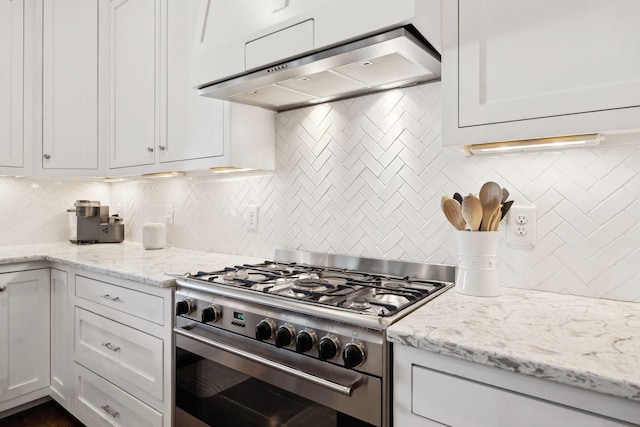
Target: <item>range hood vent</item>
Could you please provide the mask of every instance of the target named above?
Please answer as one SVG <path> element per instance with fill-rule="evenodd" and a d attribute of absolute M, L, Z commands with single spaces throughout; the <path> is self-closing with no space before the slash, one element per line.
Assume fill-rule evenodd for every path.
<path fill-rule="evenodd" d="M 410 27 L 403 27 L 336 47 L 314 53 L 214 83 L 199 89 L 199 95 L 257 106 L 276 111 L 283 111 L 325 102 L 348 98 L 400 87 L 404 87 L 440 79 L 441 72 L 440 55 L 422 38 L 413 34 Z"/>

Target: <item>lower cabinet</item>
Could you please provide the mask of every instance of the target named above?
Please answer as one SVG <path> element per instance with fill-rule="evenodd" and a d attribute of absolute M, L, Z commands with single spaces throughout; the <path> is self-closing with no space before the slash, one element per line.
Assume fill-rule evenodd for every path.
<path fill-rule="evenodd" d="M 613 397 L 487 366 L 436 354 L 411 347 L 395 344 L 394 349 L 394 425 L 406 427 L 438 426 L 473 427 L 516 426 L 520 427 L 559 426 L 565 427 L 620 426 L 638 422 L 640 418 L 640 409 L 635 403 Z"/>
<path fill-rule="evenodd" d="M 48 395 L 49 391 L 49 373 L 50 319 L 49 321 L 50 305 L 49 268 L 34 268 L 29 265 L 15 265 L 0 268 L 0 412 Z"/>
<path fill-rule="evenodd" d="M 66 409 L 69 409 L 73 386 L 72 366 L 70 362 L 72 360 L 73 314 L 71 307 L 71 287 L 69 286 L 68 273 L 62 269 L 50 268 L 51 283 L 51 376 L 50 382 L 51 388 L 51 397 Z"/>
<path fill-rule="evenodd" d="M 173 427 L 172 390 L 172 328 L 173 290 L 104 275 L 56 263 L 35 262 L 0 266 L 0 415 L 8 415 L 41 398 L 50 396 L 87 426 Z"/>
<path fill-rule="evenodd" d="M 164 425 L 162 414 L 103 378 L 75 362 L 74 366 L 75 382 L 75 405 L 83 420 L 91 420 L 91 426 L 124 426 L 147 427 L 160 427 Z"/>
<path fill-rule="evenodd" d="M 69 361 L 73 374 L 73 400 L 70 411 L 87 426 L 128 426 L 171 427 L 173 422 L 171 397 L 172 393 L 171 361 L 172 357 L 172 289 L 151 286 L 85 271 L 79 270 L 73 273 L 74 288 L 72 313 L 73 319 L 73 339 L 67 345 L 73 349 L 73 357 Z"/>
<path fill-rule="evenodd" d="M 75 360 L 99 374 L 105 377 L 109 377 L 115 384 L 135 392 L 138 396 L 143 397 L 148 394 L 160 400 L 163 398 L 163 377 L 162 373 L 163 353 L 163 341 L 159 338 L 76 307 L 75 314 Z"/>

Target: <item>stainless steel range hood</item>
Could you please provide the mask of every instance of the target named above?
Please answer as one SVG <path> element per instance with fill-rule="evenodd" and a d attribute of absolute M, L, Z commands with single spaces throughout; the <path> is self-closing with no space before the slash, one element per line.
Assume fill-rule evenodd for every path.
<path fill-rule="evenodd" d="M 199 95 L 257 106 L 277 111 L 284 111 L 324 102 L 337 100 L 440 79 L 441 69 L 440 54 L 419 36 L 414 35 L 411 27 L 402 27 L 376 35 L 279 63 L 214 83 L 199 89 Z"/>

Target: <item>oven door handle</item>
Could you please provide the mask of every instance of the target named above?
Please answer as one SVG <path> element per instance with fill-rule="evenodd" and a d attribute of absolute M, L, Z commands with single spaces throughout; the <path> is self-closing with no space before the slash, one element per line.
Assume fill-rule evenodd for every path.
<path fill-rule="evenodd" d="M 174 328 L 175 333 L 185 337 L 216 348 L 240 357 L 257 363 L 267 367 L 272 368 L 297 378 L 350 397 L 352 393 L 357 386 L 359 381 L 357 380 L 350 386 L 346 386 L 318 377 L 291 367 L 232 347 L 200 336 L 186 331 L 180 328 Z"/>

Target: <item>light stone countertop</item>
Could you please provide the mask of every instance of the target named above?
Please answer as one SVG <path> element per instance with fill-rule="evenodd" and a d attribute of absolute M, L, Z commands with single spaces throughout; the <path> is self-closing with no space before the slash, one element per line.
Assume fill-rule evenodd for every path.
<path fill-rule="evenodd" d="M 175 278 L 162 273 L 173 273 L 177 274 L 194 273 L 203 269 L 213 270 L 245 263 L 261 263 L 266 259 L 167 247 L 155 250 L 146 250 L 138 243 L 126 242 L 111 244 L 78 245 L 67 242 L 9 246 L 0 246 L 0 264 L 43 261 L 54 262 L 112 276 L 160 287 L 170 287 L 175 285 Z"/>
<path fill-rule="evenodd" d="M 620 397 L 640 402 L 640 304 L 508 288 L 503 288 L 500 297 L 488 298 L 465 296 L 450 290 L 394 324 L 386 332 L 389 341 L 471 361 Z M 168 247 L 158 250 L 145 250 L 140 244 L 129 242 L 113 244 L 77 245 L 64 242 L 58 243 L 6 246 L 0 246 L 0 264 L 43 261 L 55 262 L 137 282 L 162 287 L 174 286 L 175 278 L 162 273 L 194 273 L 204 268 L 212 270 L 245 263 L 259 263 L 265 259 Z"/>
<path fill-rule="evenodd" d="M 532 376 L 620 397 L 640 402 L 640 304 L 502 287 L 500 296 L 487 298 L 462 295 L 451 289 L 390 327 L 387 332 L 388 341 Z"/>

